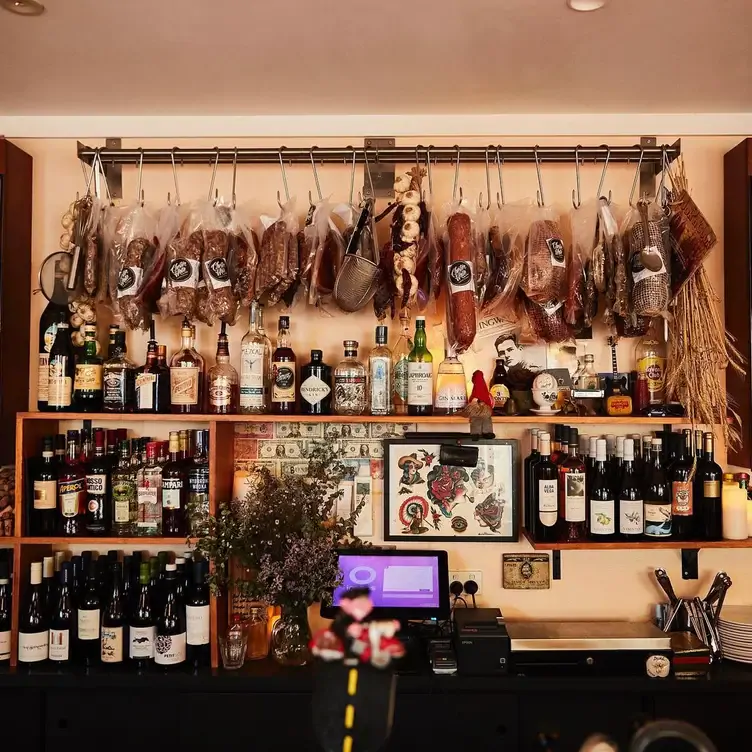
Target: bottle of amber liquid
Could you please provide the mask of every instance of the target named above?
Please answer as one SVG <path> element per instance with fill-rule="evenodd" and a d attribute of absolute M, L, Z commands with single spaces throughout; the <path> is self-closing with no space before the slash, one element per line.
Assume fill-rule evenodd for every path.
<path fill-rule="evenodd" d="M 289 316 L 279 316 L 277 344 L 272 356 L 272 384 L 271 391 L 272 413 L 277 414 L 295 414 L 296 408 L 296 356 L 291 347 L 289 331 L 290 324 Z"/>
<path fill-rule="evenodd" d="M 218 339 L 216 358 L 216 364 L 208 371 L 208 413 L 213 414 L 235 414 L 238 410 L 239 380 L 237 371 L 230 363 L 230 359 L 228 339 L 226 332 L 226 325 L 223 321 Z"/>
<path fill-rule="evenodd" d="M 181 331 L 182 344 L 181 348 L 172 358 L 170 365 L 170 388 L 172 413 L 179 414 L 197 414 L 202 412 L 204 401 L 204 359 L 196 350 L 194 346 L 195 338 L 195 328 L 185 319 Z"/>
<path fill-rule="evenodd" d="M 578 429 L 571 427 L 568 436 L 569 443 L 568 455 L 559 465 L 559 514 L 560 540 L 566 542 L 577 542 L 587 540 L 586 509 L 587 490 L 586 485 L 586 470 L 585 465 L 578 453 Z"/>

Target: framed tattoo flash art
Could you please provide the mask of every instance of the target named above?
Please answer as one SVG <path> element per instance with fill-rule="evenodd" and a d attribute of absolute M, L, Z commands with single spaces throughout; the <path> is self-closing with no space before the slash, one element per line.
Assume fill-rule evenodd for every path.
<path fill-rule="evenodd" d="M 517 541 L 519 534 L 518 464 L 518 444 L 516 440 L 499 439 L 472 441 L 453 437 L 444 442 L 433 434 L 422 441 L 417 438 L 384 440 L 384 539 L 388 541 L 404 540 L 409 538 L 436 541 Z M 475 467 L 444 465 L 439 462 L 442 443 L 478 447 L 478 459 Z"/>

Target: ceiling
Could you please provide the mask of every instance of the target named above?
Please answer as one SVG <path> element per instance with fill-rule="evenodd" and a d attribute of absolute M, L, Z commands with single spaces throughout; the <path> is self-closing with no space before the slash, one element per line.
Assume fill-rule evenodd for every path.
<path fill-rule="evenodd" d="M 592 13 L 574 13 L 561 0 L 337 0 L 157 0 L 44 0 L 48 12 L 39 18 L 18 17 L 0 10 L 0 115 L 136 115 L 480 113 L 599 113 L 752 112 L 752 0 L 610 0 L 605 9 Z"/>

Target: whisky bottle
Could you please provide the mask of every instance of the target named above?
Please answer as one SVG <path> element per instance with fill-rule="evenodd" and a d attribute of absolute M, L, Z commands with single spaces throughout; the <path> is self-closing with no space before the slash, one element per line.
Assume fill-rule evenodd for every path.
<path fill-rule="evenodd" d="M 357 359 L 358 342 L 354 340 L 345 340 L 343 344 L 344 348 L 344 358 L 334 370 L 334 412 L 339 415 L 361 415 L 365 412 L 367 400 L 366 395 L 366 367 Z"/>
<path fill-rule="evenodd" d="M 240 395 L 239 399 L 240 414 L 262 414 L 268 411 L 268 376 L 270 371 L 271 351 L 271 344 L 268 338 L 258 329 L 261 317 L 261 308 L 257 301 L 252 301 L 250 311 L 249 329 L 241 341 Z"/>
<path fill-rule="evenodd" d="M 279 316 L 277 345 L 272 356 L 272 381 L 271 392 L 272 412 L 276 414 L 294 414 L 296 409 L 296 359 L 295 354 L 291 347 L 289 331 L 290 325 L 289 316 Z"/>
<path fill-rule="evenodd" d="M 413 344 L 409 328 L 410 324 L 409 316 L 401 315 L 400 320 L 401 333 L 393 353 L 394 368 L 393 373 L 393 398 L 394 410 L 396 414 L 407 414 L 408 376 L 408 360 Z"/>
<path fill-rule="evenodd" d="M 370 411 L 371 415 L 388 415 L 393 412 L 392 375 L 393 367 L 391 350 L 387 347 L 388 335 L 388 327 L 379 324 L 376 328 L 376 345 L 369 354 L 369 389 Z"/>
<path fill-rule="evenodd" d="M 114 341 L 111 348 L 111 355 L 103 365 L 103 411 L 108 412 L 132 412 L 135 405 L 135 364 L 127 358 L 127 352 L 125 332 L 115 328 L 114 335 Z"/>
<path fill-rule="evenodd" d="M 180 349 L 172 358 L 170 364 L 170 393 L 172 414 L 197 414 L 202 412 L 204 403 L 204 359 L 196 350 L 194 346 L 195 338 L 195 329 L 186 318 L 183 322 L 181 332 L 182 344 Z"/>
<path fill-rule="evenodd" d="M 407 396 L 408 408 L 408 414 L 412 416 L 429 416 L 433 414 L 433 358 L 427 347 L 427 342 L 424 316 L 417 316 L 416 321 L 416 328 L 413 347 L 408 358 L 408 392 Z"/>
<path fill-rule="evenodd" d="M 238 401 L 239 381 L 237 371 L 230 363 L 230 359 L 228 339 L 226 332 L 226 325 L 223 321 L 219 335 L 216 356 L 216 364 L 208 370 L 208 413 L 213 414 L 236 414 L 238 407 Z"/>

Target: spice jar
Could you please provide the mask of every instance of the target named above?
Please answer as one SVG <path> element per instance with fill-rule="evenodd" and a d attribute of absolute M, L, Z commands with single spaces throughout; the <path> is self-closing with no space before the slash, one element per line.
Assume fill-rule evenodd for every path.
<path fill-rule="evenodd" d="M 268 607 L 264 604 L 259 603 L 250 605 L 248 617 L 245 622 L 245 626 L 248 639 L 246 658 L 250 660 L 255 660 L 264 659 L 268 656 L 269 648 L 268 615 Z"/>

